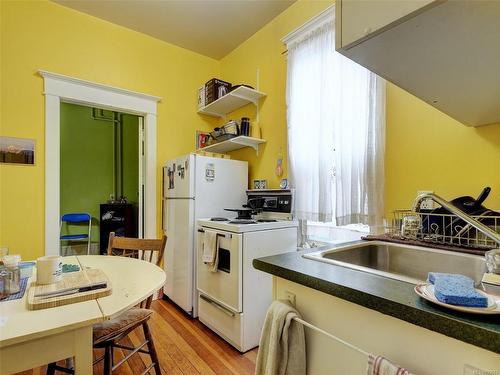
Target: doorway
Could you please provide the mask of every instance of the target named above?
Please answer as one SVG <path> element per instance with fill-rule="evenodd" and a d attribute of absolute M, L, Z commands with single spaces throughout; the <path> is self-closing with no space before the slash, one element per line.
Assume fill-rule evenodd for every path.
<path fill-rule="evenodd" d="M 61 251 L 62 255 L 79 254 L 105 254 L 110 232 L 115 232 L 117 236 L 136 237 L 143 237 L 143 188 L 142 169 L 143 163 L 142 116 L 70 103 L 60 103 L 60 216 L 76 213 L 87 213 L 91 217 L 89 230 L 89 222 L 74 223 L 62 221 L 61 234 L 70 238 L 61 242 Z M 86 236 L 75 240 L 74 236 L 79 234 Z"/>
<path fill-rule="evenodd" d="M 140 115 L 143 121 L 144 163 L 143 168 L 140 172 L 144 179 L 143 202 L 143 232 L 145 238 L 157 238 L 157 167 L 156 158 L 157 136 L 157 104 L 161 101 L 160 97 L 84 80 L 39 69 L 38 74 L 43 78 L 43 93 L 45 97 L 45 242 L 45 255 L 60 255 L 60 137 L 60 104 L 65 103 L 73 103 Z"/>

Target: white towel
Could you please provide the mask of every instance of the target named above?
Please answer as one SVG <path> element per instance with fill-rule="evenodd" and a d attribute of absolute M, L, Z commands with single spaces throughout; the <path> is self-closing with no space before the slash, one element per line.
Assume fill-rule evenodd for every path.
<path fill-rule="evenodd" d="M 207 266 L 211 272 L 217 272 L 218 264 L 218 239 L 217 232 L 205 229 L 203 244 L 202 260 Z"/>
<path fill-rule="evenodd" d="M 399 366 L 394 364 L 385 358 L 381 356 L 375 356 L 370 353 L 368 361 L 367 375 L 411 375 L 409 371 Z"/>
<path fill-rule="evenodd" d="M 256 367 L 255 375 L 306 375 L 306 358 L 304 328 L 301 324 L 293 320 L 294 317 L 300 317 L 297 311 L 292 307 L 288 301 L 274 301 L 271 305 L 267 312 L 261 335 Z"/>

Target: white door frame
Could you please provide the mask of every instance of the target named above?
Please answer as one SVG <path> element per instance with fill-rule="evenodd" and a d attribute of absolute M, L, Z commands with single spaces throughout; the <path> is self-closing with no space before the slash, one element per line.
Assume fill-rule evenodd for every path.
<path fill-rule="evenodd" d="M 39 69 L 38 73 L 44 78 L 45 112 L 45 255 L 60 255 L 59 231 L 60 219 L 60 102 L 66 102 L 91 106 L 144 116 L 145 138 L 144 172 L 145 194 L 144 201 L 144 237 L 149 238 L 156 238 L 156 130 L 157 104 L 162 98 L 154 96 L 105 85 L 79 79 L 45 71 Z"/>

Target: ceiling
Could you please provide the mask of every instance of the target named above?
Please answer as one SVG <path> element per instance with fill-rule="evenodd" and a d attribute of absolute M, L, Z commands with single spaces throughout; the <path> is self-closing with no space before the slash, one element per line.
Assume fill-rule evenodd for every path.
<path fill-rule="evenodd" d="M 297 0 L 204 0 L 116 0 L 112 1 L 94 0 L 53 0 L 57 3 L 148 35 L 213 58 L 218 59 L 222 58 Z"/>

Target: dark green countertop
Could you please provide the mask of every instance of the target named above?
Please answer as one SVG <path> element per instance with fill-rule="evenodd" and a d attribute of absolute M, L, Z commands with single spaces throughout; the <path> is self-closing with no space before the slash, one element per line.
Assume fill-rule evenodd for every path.
<path fill-rule="evenodd" d="M 265 272 L 377 311 L 465 342 L 500 354 L 500 315 L 478 315 L 462 313 L 447 309 L 431 303 L 419 297 L 414 291 L 414 285 L 412 284 L 344 267 L 303 258 L 301 254 L 319 250 L 315 249 L 253 259 L 253 266 L 257 269 Z"/>

